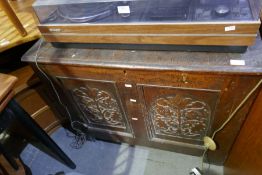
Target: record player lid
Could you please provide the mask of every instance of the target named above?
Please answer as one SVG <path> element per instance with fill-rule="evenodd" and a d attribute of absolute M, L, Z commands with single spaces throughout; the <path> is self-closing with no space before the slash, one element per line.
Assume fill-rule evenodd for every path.
<path fill-rule="evenodd" d="M 56 24 L 63 23 L 67 24 L 74 23 L 131 23 L 144 23 L 148 22 L 153 23 L 191 22 L 229 21 L 255 21 L 259 20 L 260 3 L 256 0 L 164 0 L 107 0 L 36 0 L 33 6 L 41 24 Z"/>
<path fill-rule="evenodd" d="M 90 3 L 95 3 L 112 2 L 117 2 L 121 1 L 125 2 L 132 1 L 151 1 L 149 0 L 36 0 L 33 5 L 34 6 L 51 5 L 58 5 L 69 4 L 73 4 Z"/>

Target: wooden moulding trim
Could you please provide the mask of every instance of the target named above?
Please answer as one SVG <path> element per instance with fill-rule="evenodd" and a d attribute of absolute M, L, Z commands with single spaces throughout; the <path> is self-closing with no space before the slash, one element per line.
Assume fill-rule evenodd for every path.
<path fill-rule="evenodd" d="M 61 122 L 58 120 L 56 121 L 55 121 L 45 128 L 44 129 L 46 132 L 51 134 L 52 133 L 61 126 Z"/>
<path fill-rule="evenodd" d="M 87 128 L 91 131 L 98 132 L 102 132 L 107 134 L 111 134 L 125 137 L 134 138 L 134 136 L 130 133 L 119 131 L 115 131 L 107 129 L 95 128 L 90 126 Z"/>
<path fill-rule="evenodd" d="M 36 117 L 49 109 L 50 109 L 50 107 L 46 105 L 47 106 L 45 106 L 41 108 L 31 115 L 32 118 L 36 118 Z"/>
<path fill-rule="evenodd" d="M 90 34 L 94 33 L 107 34 L 167 34 L 213 34 L 211 33 L 220 34 L 256 34 L 258 30 L 260 25 L 260 21 L 253 21 L 249 22 L 229 22 L 197 23 L 177 23 L 173 24 L 163 23 L 158 24 L 146 23 L 133 23 L 125 24 L 127 23 L 119 24 L 52 24 L 38 25 L 39 29 L 42 33 L 77 33 Z M 226 27 L 231 27 L 230 26 L 236 29 L 227 30 L 226 32 Z"/>
<path fill-rule="evenodd" d="M 59 120 L 55 120 L 57 121 L 54 121 L 46 127 L 43 129 L 48 133 L 52 133 L 52 131 L 55 131 L 53 130 L 58 129 L 59 125 L 60 127 L 61 121 Z M 35 119 L 40 115 L 48 110 L 50 110 L 50 107 L 47 105 L 38 110 L 30 116 L 33 117 L 31 118 Z"/>
<path fill-rule="evenodd" d="M 95 36 L 73 35 L 59 35 L 55 34 L 53 35 L 49 35 L 43 34 L 44 38 L 49 42 L 60 42 L 83 43 L 101 43 L 132 44 L 166 44 L 189 45 L 214 45 L 221 46 L 219 45 L 226 46 L 249 46 L 254 44 L 256 36 Z"/>
<path fill-rule="evenodd" d="M 76 24 L 72 23 L 65 24 L 60 23 L 56 24 L 39 24 L 39 26 L 78 26 L 109 26 L 113 25 L 118 26 L 130 26 L 134 25 L 135 26 L 140 25 L 144 25 L 144 26 L 148 25 L 149 26 L 168 25 L 190 25 L 227 25 L 231 24 L 240 25 L 244 25 L 249 24 L 247 25 L 254 24 L 260 24 L 260 22 L 259 20 L 255 20 L 256 21 L 218 21 L 200 22 L 201 21 L 193 22 L 195 21 L 187 22 L 179 22 L 171 23 L 165 22 L 167 23 L 161 22 L 157 23 L 157 22 L 152 23 L 148 22 L 142 22 L 124 23 L 91 23 L 81 23 Z"/>
<path fill-rule="evenodd" d="M 255 37 L 258 35 L 256 34 L 210 34 L 173 34 L 150 34 L 146 33 L 132 34 L 127 33 L 119 34 L 113 34 L 105 33 L 107 34 L 97 33 L 43 33 L 43 35 L 48 36 L 68 36 L 98 36 L 115 37 L 119 36 L 126 37 L 141 37 L 145 36 L 145 37 L 149 36 L 154 37 L 170 37 L 177 36 L 175 37 L 182 36 L 199 36 L 203 37 L 216 36 L 225 37 L 229 36 L 240 37 Z"/>
<path fill-rule="evenodd" d="M 215 66 L 212 67 L 212 69 L 208 68 L 203 70 L 203 66 L 192 66 L 192 65 L 188 67 L 180 66 L 169 64 L 163 64 L 166 66 L 161 66 L 152 64 L 148 65 L 149 64 L 139 64 L 135 65 L 132 63 L 126 62 L 128 63 L 121 63 L 117 64 L 111 63 L 106 63 L 102 61 L 96 62 L 98 61 L 93 60 L 89 61 L 88 60 L 86 61 L 82 59 L 74 59 L 62 60 L 55 58 L 57 59 L 43 59 L 46 57 L 44 57 L 40 60 L 41 64 L 41 67 L 46 70 L 51 74 L 51 73 L 56 75 L 57 76 L 61 77 L 65 77 L 65 74 L 58 70 L 63 70 L 58 66 L 61 66 L 60 64 L 64 64 L 62 66 L 70 66 L 74 67 L 79 68 L 87 67 L 92 69 L 95 68 L 109 69 L 110 70 L 114 69 L 121 70 L 125 69 L 127 70 L 146 71 L 144 70 L 151 71 L 158 71 L 160 72 L 165 71 L 182 72 L 180 71 L 202 75 L 204 74 L 202 73 L 207 73 L 212 75 L 216 74 L 223 75 L 244 75 L 242 74 L 251 75 L 262 76 L 262 69 L 259 67 L 253 67 L 247 66 L 247 70 L 243 69 L 239 70 L 239 68 L 230 66 L 231 67 L 227 67 L 222 70 L 216 70 L 221 67 L 221 65 Z M 30 59 L 30 57 L 26 62 L 32 63 Z M 69 75 L 74 76 L 75 73 Z"/>
<path fill-rule="evenodd" d="M 190 148 L 204 150 L 204 146 L 195 144 L 185 143 L 179 142 L 177 141 L 165 140 L 158 138 L 154 138 L 150 140 L 154 142 L 159 142 L 165 144 L 170 144 L 174 145 L 179 146 Z"/>

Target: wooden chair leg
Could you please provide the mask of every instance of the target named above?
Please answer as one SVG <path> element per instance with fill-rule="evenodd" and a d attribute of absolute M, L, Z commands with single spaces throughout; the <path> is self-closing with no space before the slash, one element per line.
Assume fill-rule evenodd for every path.
<path fill-rule="evenodd" d="M 48 135 L 31 117 L 24 109 L 19 106 L 16 101 L 12 99 L 8 104 L 6 108 L 13 112 L 14 117 L 16 117 L 21 123 L 24 126 L 28 129 L 29 129 L 32 134 L 43 144 L 48 148 L 56 155 L 69 167 L 75 170 L 76 166 L 72 160 L 63 152 L 60 148 Z"/>
<path fill-rule="evenodd" d="M 19 169 L 18 170 L 14 170 L 13 168 L 2 154 L 0 157 L 0 175 L 32 175 L 32 173 L 30 169 L 26 167 L 20 159 L 16 158 L 15 159 L 15 160 L 17 164 Z"/>
<path fill-rule="evenodd" d="M 2 153 L 2 154 L 7 161 L 13 168 L 13 169 L 18 170 L 19 167 L 18 166 L 15 160 L 12 155 L 7 151 L 9 150 L 6 150 L 4 146 L 0 143 L 0 153 Z M 1 113 L 0 115 L 1 121 L 1 127 L 0 125 L 1 130 L 0 132 L 2 132 L 9 124 L 11 120 L 12 122 L 12 115 L 11 117 L 5 108 Z"/>
<path fill-rule="evenodd" d="M 17 30 L 22 36 L 26 36 L 27 34 L 27 33 L 25 29 L 18 18 L 13 10 L 7 0 L 0 0 L 0 5 L 7 15 L 8 17 L 11 21 Z"/>
<path fill-rule="evenodd" d="M 11 154 L 10 156 L 10 154 L 2 145 L 1 143 L 0 145 L 0 151 L 11 166 L 16 170 L 20 169 L 19 168 L 15 160 Z"/>

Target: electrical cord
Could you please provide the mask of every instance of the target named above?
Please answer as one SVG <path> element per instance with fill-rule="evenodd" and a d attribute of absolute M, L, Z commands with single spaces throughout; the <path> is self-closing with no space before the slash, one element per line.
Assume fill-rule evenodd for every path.
<path fill-rule="evenodd" d="M 203 173 L 204 171 L 204 161 L 205 155 L 208 150 L 208 148 L 205 148 L 204 152 L 202 156 L 201 165 L 201 169 Z"/>
<path fill-rule="evenodd" d="M 41 46 L 42 46 L 43 41 L 42 37 L 39 42 L 40 42 L 37 48 L 37 49 L 35 57 L 35 65 L 41 74 L 47 79 L 51 86 L 57 98 L 59 103 L 65 110 L 69 117 L 71 127 L 76 133 L 76 135 L 74 136 L 70 136 L 70 135 L 66 130 L 68 138 L 69 137 L 73 137 L 75 141 L 74 140 L 71 144 L 71 148 L 72 147 L 76 149 L 80 149 L 84 143 L 85 143 L 87 139 L 86 138 L 86 134 L 84 133 L 79 129 L 74 126 L 76 124 L 80 124 L 86 128 L 87 129 L 88 129 L 85 123 L 83 123 L 79 121 L 73 121 L 73 119 L 67 107 L 62 101 L 58 93 L 58 92 L 50 78 L 47 75 L 40 67 L 38 64 L 38 61 L 37 61 Z"/>
<path fill-rule="evenodd" d="M 71 126 L 77 133 L 75 140 L 76 140 L 71 146 L 78 149 L 86 142 L 86 134 L 84 133 L 80 130 L 74 127 L 74 123 L 78 123 L 87 128 L 86 124 L 78 121 L 73 121 L 70 113 L 67 107 L 62 101 L 53 83 L 47 75 L 39 66 L 37 61 L 39 52 L 42 44 L 43 43 L 43 39 L 40 39 L 40 43 L 37 49 L 35 57 L 35 64 L 37 68 L 42 74 L 49 82 L 53 90 L 54 91 L 59 102 L 63 107 L 66 111 L 69 117 Z M 238 111 L 245 103 L 249 98 L 259 87 L 262 83 L 262 78 L 256 85 L 247 95 L 241 102 L 237 107 L 229 116 L 225 122 L 216 130 L 213 133 L 213 134 L 211 138 L 214 139 L 214 138 L 218 132 L 220 132 L 233 118 Z M 203 152 L 201 163 L 202 169 L 201 167 L 203 173 L 204 171 L 204 157 L 208 150 L 208 147 L 205 147 L 204 154 Z"/>
<path fill-rule="evenodd" d="M 256 85 L 245 97 L 232 113 L 231 113 L 227 119 L 219 128 L 214 131 L 212 137 L 211 136 L 212 140 L 213 140 L 217 133 L 224 129 L 225 126 L 232 120 L 235 115 L 239 110 L 245 103 L 255 91 L 259 88 L 262 83 L 262 78 Z M 207 153 L 208 149 L 209 148 L 205 146 L 205 150 L 201 158 L 202 159 L 201 161 L 202 169 L 201 169 L 204 174 L 204 162 L 205 154 Z"/>
<path fill-rule="evenodd" d="M 212 136 L 212 139 L 214 139 L 215 135 L 220 131 L 228 124 L 238 111 L 249 98 L 254 92 L 258 89 L 262 82 L 262 78 L 256 85 L 248 94 L 237 107 L 230 115 L 226 121 L 216 130 L 214 132 Z"/>

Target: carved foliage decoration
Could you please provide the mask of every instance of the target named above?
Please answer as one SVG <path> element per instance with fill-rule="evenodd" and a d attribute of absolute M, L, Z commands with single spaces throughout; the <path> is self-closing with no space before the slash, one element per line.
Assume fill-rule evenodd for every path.
<path fill-rule="evenodd" d="M 150 110 L 150 116 L 153 123 L 154 128 L 154 132 L 157 134 L 168 135 L 176 137 L 179 137 L 195 139 L 201 139 L 205 135 L 208 128 L 211 112 L 209 105 L 202 101 L 197 100 L 179 95 L 173 96 L 167 96 L 158 98 L 154 101 Z"/>
<path fill-rule="evenodd" d="M 76 102 L 82 111 L 83 111 L 90 123 L 94 123 L 95 124 L 108 126 L 121 128 L 125 128 L 125 124 L 123 120 L 123 115 L 122 117 L 121 111 L 117 102 L 113 95 L 110 94 L 110 93 L 103 90 L 100 90 L 96 88 L 90 88 L 86 86 L 85 87 L 81 87 L 73 89 L 73 95 L 76 101 Z"/>

